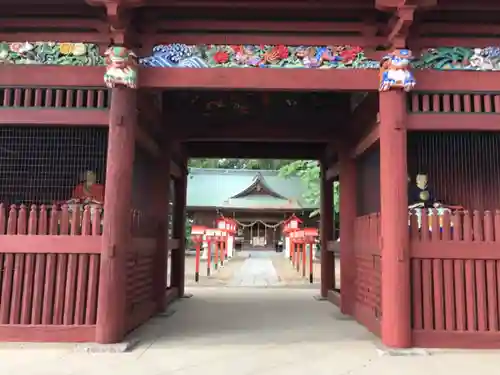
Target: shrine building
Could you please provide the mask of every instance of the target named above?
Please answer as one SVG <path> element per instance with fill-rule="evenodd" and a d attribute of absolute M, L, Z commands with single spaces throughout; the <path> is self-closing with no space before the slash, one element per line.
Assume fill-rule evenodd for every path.
<path fill-rule="evenodd" d="M 500 4 L 497 0 L 216 0 L 1 0 L 0 42 L 0 341 L 85 342 L 116 343 L 184 294 L 188 176 L 188 158 L 251 158 L 317 160 L 321 168 L 320 238 L 321 242 L 321 299 L 359 322 L 390 347 L 500 348 L 500 52 L 498 24 Z M 299 196 L 281 189 L 266 172 L 243 179 L 216 199 L 220 210 L 240 215 L 251 200 L 265 200 L 273 220 L 302 206 Z M 341 286 L 335 283 L 335 250 L 339 244 L 334 228 L 333 192 L 335 180 L 340 186 L 340 246 Z M 250 240 L 266 244 L 272 239 L 259 230 Z M 207 196 L 217 190 L 211 181 L 203 186 Z"/>
<path fill-rule="evenodd" d="M 278 245 L 282 245 L 283 223 L 294 214 L 309 226 L 317 225 L 318 217 L 311 219 L 311 214 L 318 209 L 317 205 L 308 203 L 304 197 L 307 191 L 307 186 L 298 176 L 280 177 L 278 171 L 265 171 L 234 169 L 202 169 L 190 168 L 188 178 L 187 201 L 187 214 L 193 221 L 193 225 L 201 225 L 211 228 L 215 227 L 217 219 L 222 216 L 236 220 L 238 227 L 238 233 L 236 237 L 236 249 L 250 249 L 275 250 Z"/>

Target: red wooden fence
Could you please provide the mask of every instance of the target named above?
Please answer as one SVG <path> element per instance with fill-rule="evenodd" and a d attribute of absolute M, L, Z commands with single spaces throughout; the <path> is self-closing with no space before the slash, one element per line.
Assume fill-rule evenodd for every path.
<path fill-rule="evenodd" d="M 381 304 L 381 278 L 380 261 L 381 257 L 379 236 L 380 236 L 380 213 L 374 213 L 355 218 L 355 234 L 354 249 L 356 260 L 355 296 L 354 311 L 354 317 L 362 324 L 366 326 L 369 330 L 378 335 L 380 334 Z"/>
<path fill-rule="evenodd" d="M 94 341 L 96 321 L 103 213 L 100 207 L 92 208 L 86 207 L 82 212 L 78 205 L 72 210 L 67 206 L 12 206 L 8 208 L 0 203 L 0 341 Z M 127 256 L 127 286 L 126 291 L 127 305 L 126 318 L 128 331 L 145 321 L 156 311 L 156 300 L 161 292 L 154 288 L 158 273 L 165 270 L 156 266 L 160 250 L 164 252 L 165 242 L 159 243 L 159 227 L 153 219 L 133 210 L 131 218 L 132 243 Z"/>
<path fill-rule="evenodd" d="M 500 337 L 500 210 L 495 213 L 474 211 L 471 215 L 470 212 L 444 213 L 440 227 L 439 220 L 432 220 L 430 230 L 428 216 L 422 217 L 420 229 L 415 215 L 410 215 L 412 301 L 413 309 L 412 320 L 414 345 L 424 347 L 498 347 Z"/>

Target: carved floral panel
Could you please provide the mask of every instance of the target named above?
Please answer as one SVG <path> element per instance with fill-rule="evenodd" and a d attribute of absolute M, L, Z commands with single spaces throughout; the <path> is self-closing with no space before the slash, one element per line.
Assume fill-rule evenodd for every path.
<path fill-rule="evenodd" d="M 155 46 L 151 54 L 139 59 L 140 64 L 147 67 L 179 67 L 202 68 L 220 67 L 298 68 L 337 69 L 379 69 L 379 62 L 366 57 L 364 50 L 357 46 L 296 46 L 274 45 L 188 45 L 176 43 Z M 0 45 L 0 64 L 34 64 L 88 66 L 104 65 L 104 58 L 97 45 L 86 43 L 42 42 L 7 43 L 3 41 Z M 484 48 L 447 47 L 430 48 L 415 54 L 417 58 L 411 63 L 414 69 L 500 71 L 500 47 L 491 46 Z"/>
<path fill-rule="evenodd" d="M 362 48 L 357 46 L 296 46 L 274 45 L 189 45 L 177 44 L 158 45 L 153 48 L 152 55 L 140 59 L 140 65 L 152 67 L 176 67 L 199 68 L 217 67 L 244 68 L 256 67 L 261 68 L 290 68 L 349 69 L 374 69 L 379 67 L 379 62 L 367 58 Z"/>
<path fill-rule="evenodd" d="M 62 65 L 81 66 L 89 66 L 104 65 L 104 58 L 100 53 L 98 46 L 94 44 L 81 43 L 37 42 L 11 43 L 2 42 L 0 45 L 0 63 L 5 64 L 21 64 L 25 65 L 30 64 Z"/>

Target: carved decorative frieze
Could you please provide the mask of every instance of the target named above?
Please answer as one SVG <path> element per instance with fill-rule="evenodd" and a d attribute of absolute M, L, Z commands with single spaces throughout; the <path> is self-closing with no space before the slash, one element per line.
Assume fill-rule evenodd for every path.
<path fill-rule="evenodd" d="M 175 43 L 177 44 L 158 45 L 153 48 L 152 55 L 140 59 L 140 65 L 152 67 L 174 67 L 197 68 L 224 67 L 259 68 L 307 68 L 330 69 L 356 68 L 363 69 L 378 69 L 378 62 L 367 58 L 363 49 L 357 46 L 297 46 L 275 45 L 190 45 Z"/>
<path fill-rule="evenodd" d="M 84 66 L 89 66 L 104 65 L 104 58 L 100 53 L 97 44 L 79 43 L 53 42 L 24 42 L 14 43 L 0 42 L 0 64 L 20 64 L 24 65 L 31 64 L 61 65 Z"/>
<path fill-rule="evenodd" d="M 397 49 L 392 52 L 383 58 L 380 64 L 380 80 L 379 91 L 383 92 L 395 89 L 401 89 L 410 92 L 414 87 L 416 82 L 410 70 L 410 63 L 413 58 L 411 51 L 407 49 Z"/>
<path fill-rule="evenodd" d="M 124 86 L 130 88 L 137 88 L 137 56 L 128 48 L 120 46 L 110 46 L 105 53 L 106 71 L 104 77 L 105 84 L 109 88 L 113 88 L 117 86 Z"/>

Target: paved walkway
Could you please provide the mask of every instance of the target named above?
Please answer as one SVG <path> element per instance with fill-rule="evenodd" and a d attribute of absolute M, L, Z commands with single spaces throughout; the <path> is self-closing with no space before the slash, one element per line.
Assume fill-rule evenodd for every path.
<path fill-rule="evenodd" d="M 312 297 L 318 292 L 313 289 L 248 287 L 244 288 L 214 287 L 189 287 L 193 297 L 176 302 L 169 309 L 168 313 L 157 317 L 131 335 L 130 339 L 138 339 L 139 343 L 132 351 L 125 353 L 86 353 L 76 350 L 74 345 L 64 344 L 49 345 L 35 344 L 0 344 L 0 374 L 41 375 L 200 375 L 272 375 L 314 374 L 319 375 L 440 375 L 444 373 L 463 375 L 496 373 L 500 360 L 498 351 L 462 351 L 434 352 L 429 356 L 383 356 L 378 348 L 378 340 L 361 326 L 341 314 L 336 307 L 327 302 L 318 302 Z M 230 281 L 240 285 L 266 282 L 270 285 L 275 283 L 268 259 L 253 255 L 240 264 L 241 268 L 235 270 Z"/>
<path fill-rule="evenodd" d="M 280 285 L 280 280 L 277 272 L 273 264 L 272 257 L 276 253 L 262 252 L 253 251 L 253 252 L 244 253 L 239 255 L 241 257 L 248 257 L 234 274 L 231 280 L 229 281 L 228 286 L 263 287 L 276 286 Z"/>

